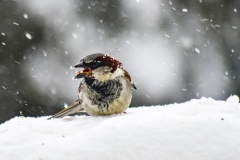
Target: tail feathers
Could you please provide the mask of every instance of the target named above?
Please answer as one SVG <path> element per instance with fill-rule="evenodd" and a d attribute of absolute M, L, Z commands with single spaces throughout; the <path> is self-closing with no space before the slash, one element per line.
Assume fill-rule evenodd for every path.
<path fill-rule="evenodd" d="M 80 100 L 75 101 L 72 105 L 71 105 L 59 112 L 47 119 L 49 120 L 53 118 L 61 118 L 70 114 L 78 112 L 83 110 Z"/>

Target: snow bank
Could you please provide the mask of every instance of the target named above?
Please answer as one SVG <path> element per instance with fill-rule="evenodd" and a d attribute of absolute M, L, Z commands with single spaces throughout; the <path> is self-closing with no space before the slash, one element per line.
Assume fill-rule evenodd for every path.
<path fill-rule="evenodd" d="M 126 114 L 115 115 L 103 117 L 96 117 L 82 116 L 68 117 L 61 119 L 46 120 L 48 117 L 32 118 L 28 118 L 16 117 L 5 123 L 0 126 L 0 160 L 14 160 L 18 159 L 31 160 L 75 160 L 79 159 L 84 160 L 129 160 L 155 160 L 159 159 L 164 160 L 240 160 L 240 108 L 238 96 L 232 96 L 226 101 L 216 101 L 210 98 L 203 98 L 199 100 L 192 100 L 185 103 L 160 106 L 133 108 L 128 109 Z"/>

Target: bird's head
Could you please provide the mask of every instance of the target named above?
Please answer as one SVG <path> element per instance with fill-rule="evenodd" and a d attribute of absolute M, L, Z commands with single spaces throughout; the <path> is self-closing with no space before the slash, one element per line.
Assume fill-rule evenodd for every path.
<path fill-rule="evenodd" d="M 85 78 L 92 78 L 97 79 L 100 81 L 104 81 L 116 78 L 117 77 L 125 74 L 125 72 L 122 68 L 122 63 L 118 61 L 112 57 L 108 55 L 100 53 L 96 53 L 87 56 L 81 60 L 79 61 L 81 62 L 71 67 L 72 69 L 77 68 L 83 68 L 83 70 L 78 71 L 76 77 L 75 75 L 74 79 Z"/>

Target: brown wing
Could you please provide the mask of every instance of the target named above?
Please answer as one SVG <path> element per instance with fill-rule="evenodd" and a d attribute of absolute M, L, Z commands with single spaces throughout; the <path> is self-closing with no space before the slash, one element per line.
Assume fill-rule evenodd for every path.
<path fill-rule="evenodd" d="M 132 86 L 133 89 L 136 90 L 137 90 L 137 89 L 134 82 L 133 82 L 129 73 L 125 70 L 124 71 L 124 76 L 131 82 Z"/>

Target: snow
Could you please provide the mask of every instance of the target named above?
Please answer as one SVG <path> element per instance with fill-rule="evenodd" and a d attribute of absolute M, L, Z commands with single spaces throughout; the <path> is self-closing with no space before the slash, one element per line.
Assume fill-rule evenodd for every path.
<path fill-rule="evenodd" d="M 239 160 L 240 152 L 240 111 L 239 98 L 236 96 L 232 96 L 225 101 L 219 101 L 208 98 L 194 99 L 188 102 L 183 103 L 160 106 L 129 108 L 126 114 L 123 114 L 101 117 L 80 116 L 68 117 L 61 119 L 46 120 L 47 117 L 32 118 L 28 117 L 16 117 L 0 125 L 0 151 L 1 149 L 0 159 L 4 159 L 13 160 L 17 159 L 32 160 L 32 159 L 51 160 L 55 159 L 64 160 L 86 159 L 91 160 L 119 160 L 125 159 L 150 160 L 154 159 L 175 160 Z"/>
<path fill-rule="evenodd" d="M 28 19 L 28 15 L 26 14 L 27 13 L 23 14 L 23 17 L 26 19 Z"/>
<path fill-rule="evenodd" d="M 78 34 L 76 33 L 72 33 L 72 35 L 74 39 L 78 39 Z"/>
<path fill-rule="evenodd" d="M 195 53 L 196 51 L 199 55 L 200 54 L 200 50 L 197 48 L 195 48 Z"/>
<path fill-rule="evenodd" d="M 18 26 L 19 24 L 20 23 L 14 22 L 13 23 L 13 24 Z"/>
<path fill-rule="evenodd" d="M 6 87 L 4 86 L 1 87 L 5 90 L 6 90 Z"/>
<path fill-rule="evenodd" d="M 25 31 L 25 35 L 30 41 L 32 39 L 32 35 L 30 33 L 26 32 Z"/>
<path fill-rule="evenodd" d="M 183 7 L 182 12 L 188 12 L 188 9 L 184 8 Z"/>

